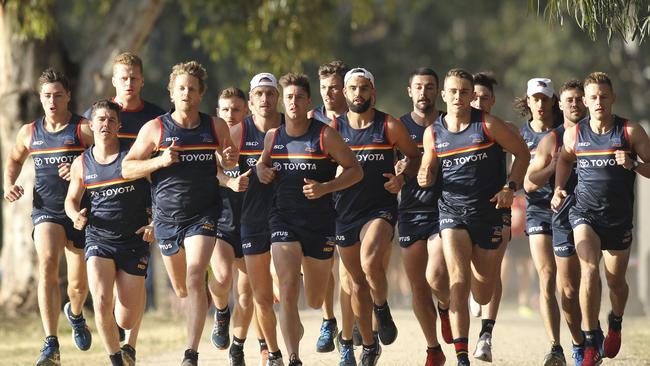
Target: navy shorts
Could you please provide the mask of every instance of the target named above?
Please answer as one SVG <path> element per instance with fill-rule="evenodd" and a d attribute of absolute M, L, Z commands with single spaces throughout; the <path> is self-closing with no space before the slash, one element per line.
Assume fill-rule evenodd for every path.
<path fill-rule="evenodd" d="M 235 258 L 242 258 L 243 254 L 241 246 L 241 227 L 240 223 L 241 219 L 241 193 L 234 192 L 227 188 L 220 187 L 220 194 L 222 198 L 222 208 L 221 215 L 217 221 L 216 237 L 232 246 L 235 254 Z"/>
<path fill-rule="evenodd" d="M 270 251 L 271 235 L 268 227 L 268 223 L 261 223 L 255 224 L 242 222 L 241 227 L 241 245 L 243 256 L 262 254 Z"/>
<path fill-rule="evenodd" d="M 573 229 L 580 225 L 585 224 L 590 226 L 598 236 L 601 242 L 601 250 L 626 250 L 632 245 L 632 226 L 630 225 L 609 226 L 602 222 L 593 218 L 586 214 L 577 213 L 575 210 L 571 210 L 570 215 L 571 224 Z"/>
<path fill-rule="evenodd" d="M 573 194 L 569 194 L 565 199 L 561 207 L 553 215 L 552 220 L 553 240 L 552 238 L 553 249 L 556 256 L 561 257 L 569 257 L 575 255 L 576 252 L 573 237 L 573 232 L 569 216 L 570 208 L 575 204 L 575 197 Z"/>
<path fill-rule="evenodd" d="M 110 259 L 114 261 L 116 268 L 132 275 L 146 277 L 150 254 L 149 244 L 143 242 L 127 244 L 118 246 L 97 242 L 93 240 L 88 242 L 85 248 L 85 257 L 86 261 L 93 256 Z"/>
<path fill-rule="evenodd" d="M 309 215 L 298 213 L 289 214 L 285 212 L 271 214 L 270 221 L 271 243 L 286 242 L 300 242 L 304 256 L 324 260 L 332 258 L 335 248 L 334 236 L 335 230 L 335 223 L 334 217 L 328 217 Z"/>
<path fill-rule="evenodd" d="M 200 216 L 200 217 L 189 222 L 178 225 L 177 224 L 161 222 L 154 219 L 154 235 L 160 248 L 162 255 L 169 256 L 176 254 L 184 244 L 184 240 L 189 237 L 199 235 L 212 237 L 216 237 L 216 233 L 215 226 L 216 220 L 214 215 L 209 214 Z"/>
<path fill-rule="evenodd" d="M 526 235 L 536 235 L 540 234 L 545 235 L 552 235 L 552 212 L 550 208 L 546 210 L 540 209 L 532 209 L 529 207 L 526 211 Z"/>
<path fill-rule="evenodd" d="M 440 229 L 441 233 L 445 229 L 465 229 L 468 233 L 473 244 L 483 249 L 497 249 L 502 241 L 503 219 L 501 214 L 497 212 L 493 214 L 480 217 L 459 217 L 440 212 Z"/>
<path fill-rule="evenodd" d="M 438 212 L 410 213 L 399 213 L 398 220 L 399 246 L 403 248 L 407 248 L 417 241 L 423 240 L 427 241 L 431 236 L 439 234 L 439 217 Z"/>
<path fill-rule="evenodd" d="M 41 223 L 48 222 L 61 225 L 64 229 L 67 239 L 72 242 L 75 248 L 80 249 L 84 249 L 85 245 L 85 230 L 76 230 L 73 225 L 73 222 L 66 216 L 55 215 L 36 208 L 33 208 L 31 216 L 33 225 L 34 227 Z M 33 237 L 33 230 L 32 232 L 32 239 Z"/>
<path fill-rule="evenodd" d="M 393 227 L 395 226 L 397 219 L 397 207 L 388 207 L 386 208 L 380 209 L 373 211 L 361 218 L 351 222 L 342 222 L 336 219 L 336 245 L 343 247 L 348 247 L 352 246 L 360 241 L 360 234 L 364 225 L 374 219 L 382 219 L 389 223 Z"/>

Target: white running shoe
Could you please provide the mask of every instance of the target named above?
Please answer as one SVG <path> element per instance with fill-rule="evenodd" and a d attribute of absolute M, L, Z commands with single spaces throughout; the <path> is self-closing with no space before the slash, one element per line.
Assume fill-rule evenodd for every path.
<path fill-rule="evenodd" d="M 478 340 L 474 354 L 474 358 L 487 362 L 492 362 L 492 351 L 491 353 L 492 343 L 491 334 L 485 332 Z"/>

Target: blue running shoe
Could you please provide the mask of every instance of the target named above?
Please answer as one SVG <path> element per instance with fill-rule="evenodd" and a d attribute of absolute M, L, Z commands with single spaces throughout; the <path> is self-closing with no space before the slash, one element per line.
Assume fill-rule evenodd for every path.
<path fill-rule="evenodd" d="M 75 316 L 72 314 L 70 302 L 67 302 L 64 307 L 64 313 L 67 319 L 70 323 L 72 327 L 73 331 L 72 336 L 74 342 L 77 348 L 83 351 L 87 350 L 91 347 L 92 341 L 92 336 L 88 327 L 86 324 L 86 321 L 82 314 Z"/>
<path fill-rule="evenodd" d="M 342 339 L 342 332 L 340 332 L 336 338 L 336 345 L 340 354 L 340 361 L 339 366 L 355 366 L 357 365 L 355 356 L 354 351 L 354 345 L 352 340 L 346 341 Z"/>
<path fill-rule="evenodd" d="M 45 340 L 44 346 L 39 357 L 36 362 L 35 366 L 61 366 L 60 357 L 59 344 L 57 338 L 53 336 L 48 336 Z"/>
<path fill-rule="evenodd" d="M 316 347 L 316 351 L 320 353 L 330 352 L 335 350 L 334 339 L 338 331 L 336 319 L 332 319 L 328 320 L 324 319 L 321 326 L 320 331 L 320 335 L 317 341 Z"/>
<path fill-rule="evenodd" d="M 599 325 L 596 336 L 596 345 L 601 357 L 605 357 L 605 351 L 604 346 L 605 336 L 602 329 L 599 323 Z"/>
<path fill-rule="evenodd" d="M 575 363 L 575 366 L 582 366 L 583 361 L 584 357 L 584 345 L 573 345 L 572 348 L 572 357 Z"/>
<path fill-rule="evenodd" d="M 230 343 L 229 326 L 231 315 L 228 307 L 225 311 L 215 310 L 214 320 L 215 320 L 212 331 L 211 338 L 212 344 L 218 349 L 223 350 L 227 349 Z"/>

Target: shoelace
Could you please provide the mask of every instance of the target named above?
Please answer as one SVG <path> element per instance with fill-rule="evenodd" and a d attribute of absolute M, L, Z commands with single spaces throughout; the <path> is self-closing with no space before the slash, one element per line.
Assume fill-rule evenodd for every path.
<path fill-rule="evenodd" d="M 354 354 L 353 347 L 352 347 L 345 345 L 341 345 L 341 349 L 342 359 L 346 361 L 352 361 L 354 357 Z"/>
<path fill-rule="evenodd" d="M 321 334 L 321 338 L 325 338 L 329 339 L 333 337 L 332 329 L 328 326 L 330 324 L 328 323 L 323 323 L 321 326 L 320 332 Z"/>

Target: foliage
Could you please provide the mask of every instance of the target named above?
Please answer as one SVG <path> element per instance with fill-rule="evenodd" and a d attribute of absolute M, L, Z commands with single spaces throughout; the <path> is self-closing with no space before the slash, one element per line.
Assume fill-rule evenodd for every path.
<path fill-rule="evenodd" d="M 536 11 L 538 15 L 542 13 L 549 21 L 556 21 L 563 25 L 565 16 L 569 16 L 575 20 L 579 27 L 588 33 L 592 40 L 596 39 L 599 30 L 607 31 L 607 40 L 611 39 L 614 33 L 619 34 L 624 40 L 638 40 L 643 41 L 645 36 L 650 34 L 650 3 L 646 0 L 548 0 L 543 7 L 540 0 L 528 0 L 529 10 Z"/>
<path fill-rule="evenodd" d="M 16 29 L 18 35 L 26 39 L 31 38 L 41 40 L 45 39 L 56 27 L 55 20 L 50 14 L 50 10 L 55 0 L 32 0 L 28 1 L 16 0 L 6 0 L 1 3 L 5 8 L 9 17 L 7 18 L 13 21 L 12 28 Z"/>

